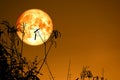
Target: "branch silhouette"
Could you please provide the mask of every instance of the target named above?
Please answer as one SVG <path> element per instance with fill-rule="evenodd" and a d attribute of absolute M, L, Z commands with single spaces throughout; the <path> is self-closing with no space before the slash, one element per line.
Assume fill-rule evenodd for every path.
<path fill-rule="evenodd" d="M 51 49 L 53 44 L 55 44 L 56 47 L 56 41 L 54 41 L 58 38 L 59 34 L 61 36 L 60 32 L 59 32 L 56 30 L 55 29 L 51 35 L 50 40 L 49 38 L 48 42 L 44 42 L 44 57 L 41 64 L 39 68 L 38 69 L 38 65 L 41 61 L 41 60 L 39 61 L 38 62 L 36 57 L 35 60 L 30 64 L 25 57 L 22 56 L 23 50 L 23 41 L 25 33 L 24 34 L 25 26 L 26 23 L 23 23 L 22 26 L 23 26 L 22 33 L 23 33 L 22 36 L 22 42 L 19 38 L 17 34 L 17 30 L 18 31 L 20 30 L 15 27 L 16 26 L 11 26 L 9 22 L 5 20 L 4 19 L 1 23 L 0 21 L 0 80 L 39 80 L 41 79 L 37 77 L 37 74 L 44 75 L 41 73 L 40 72 L 44 64 L 46 64 L 46 65 L 51 76 L 53 80 L 54 80 L 54 78 L 46 60 L 49 52 L 50 52 Z M 50 41 L 50 44 L 48 50 L 47 49 L 47 43 L 49 43 Z M 23 68 L 27 68 L 28 69 L 27 71 Z"/>

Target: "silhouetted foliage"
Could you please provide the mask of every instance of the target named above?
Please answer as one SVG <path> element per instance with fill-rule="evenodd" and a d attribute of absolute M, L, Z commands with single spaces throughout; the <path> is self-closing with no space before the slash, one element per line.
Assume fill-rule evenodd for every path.
<path fill-rule="evenodd" d="M 51 72 L 49 67 L 46 61 L 47 57 L 48 54 L 50 50 L 52 45 L 53 45 L 53 40 L 55 43 L 54 39 L 58 38 L 58 34 L 60 34 L 60 36 L 61 36 L 60 32 L 56 31 L 53 31 L 53 32 L 49 41 L 51 44 L 48 49 L 47 51 L 46 48 L 46 44 L 44 41 L 45 51 L 45 56 L 43 60 L 41 61 L 43 61 L 39 69 L 38 70 L 38 65 L 40 61 L 37 61 L 37 56 L 35 59 L 32 63 L 28 62 L 26 58 L 22 56 L 23 42 L 24 41 L 21 41 L 16 33 L 18 30 L 15 26 L 11 26 L 8 21 L 3 20 L 5 21 L 0 22 L 0 80 L 40 80 L 37 76 L 38 74 L 43 75 L 40 71 L 44 63 L 46 63 L 46 64 L 51 75 L 53 79 L 54 80 L 54 79 Z M 23 25 L 24 27 L 26 26 L 24 25 Z M 27 70 L 24 69 L 27 68 Z M 24 28 L 23 31 L 24 33 Z M 24 37 L 24 34 L 23 35 Z"/>
<path fill-rule="evenodd" d="M 89 70 L 88 69 L 87 65 L 85 68 L 84 66 L 80 75 L 82 80 L 84 80 L 86 78 L 92 78 L 93 76 L 92 72 Z"/>
<path fill-rule="evenodd" d="M 83 68 L 80 74 L 80 76 L 81 80 L 86 80 L 84 79 L 89 78 L 89 80 L 107 80 L 105 79 L 104 78 L 104 70 L 102 73 L 102 77 L 100 76 L 94 76 L 91 71 L 92 70 L 87 69 L 90 67 L 86 66 L 84 67 Z M 77 80 L 79 78 L 75 79 Z"/>

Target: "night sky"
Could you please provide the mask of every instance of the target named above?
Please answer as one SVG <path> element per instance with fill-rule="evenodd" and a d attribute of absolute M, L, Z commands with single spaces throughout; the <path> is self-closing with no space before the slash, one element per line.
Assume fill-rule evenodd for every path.
<path fill-rule="evenodd" d="M 109 80 L 119 80 L 120 62 L 120 1 L 118 0 L 2 0 L 0 3 L 0 18 L 4 18 L 8 20 L 12 25 L 15 25 L 17 19 L 20 15 L 20 14 L 29 9 L 37 8 L 42 10 L 49 14 L 51 18 L 53 21 L 54 29 L 56 29 L 60 31 L 62 35 L 62 37 L 57 40 L 57 48 L 52 47 L 52 48 L 48 56 L 47 61 L 52 72 L 55 78 L 55 80 L 66 80 L 67 76 L 69 61 L 70 59 L 71 61 L 70 71 L 71 75 L 71 80 L 75 80 L 79 76 L 83 66 L 87 66 L 91 67 L 89 68 L 93 73 L 96 77 L 96 75 L 100 76 L 102 75 L 102 71 L 104 68 L 104 76 Z M 43 45 L 37 46 L 30 46 L 26 44 L 24 44 L 24 48 L 23 55 L 27 57 L 28 59 L 33 60 L 36 55 L 40 58 L 44 57 L 43 56 Z M 42 73 L 45 74 L 41 76 L 41 80 L 49 80 L 50 75 L 47 70 L 45 64 Z"/>

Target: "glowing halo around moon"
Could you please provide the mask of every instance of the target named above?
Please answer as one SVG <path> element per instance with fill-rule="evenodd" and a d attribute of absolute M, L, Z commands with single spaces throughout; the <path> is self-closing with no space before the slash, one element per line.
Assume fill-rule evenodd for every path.
<path fill-rule="evenodd" d="M 23 40 L 23 42 L 29 45 L 35 46 L 40 45 L 47 41 L 49 38 L 53 30 L 53 24 L 51 19 L 49 15 L 43 11 L 39 9 L 32 9 L 28 10 L 22 13 L 18 19 L 17 20 L 16 25 L 18 30 L 17 33 L 21 40 Z"/>

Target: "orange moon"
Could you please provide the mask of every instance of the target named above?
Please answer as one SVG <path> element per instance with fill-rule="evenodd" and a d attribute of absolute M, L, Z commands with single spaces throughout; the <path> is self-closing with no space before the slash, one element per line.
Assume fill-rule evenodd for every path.
<path fill-rule="evenodd" d="M 17 33 L 21 40 L 24 40 L 22 41 L 29 45 L 35 46 L 40 45 L 47 41 L 49 38 L 53 30 L 53 24 L 51 19 L 49 15 L 43 11 L 39 9 L 32 9 L 28 10 L 22 13 L 17 20 L 16 25 L 18 30 Z"/>

